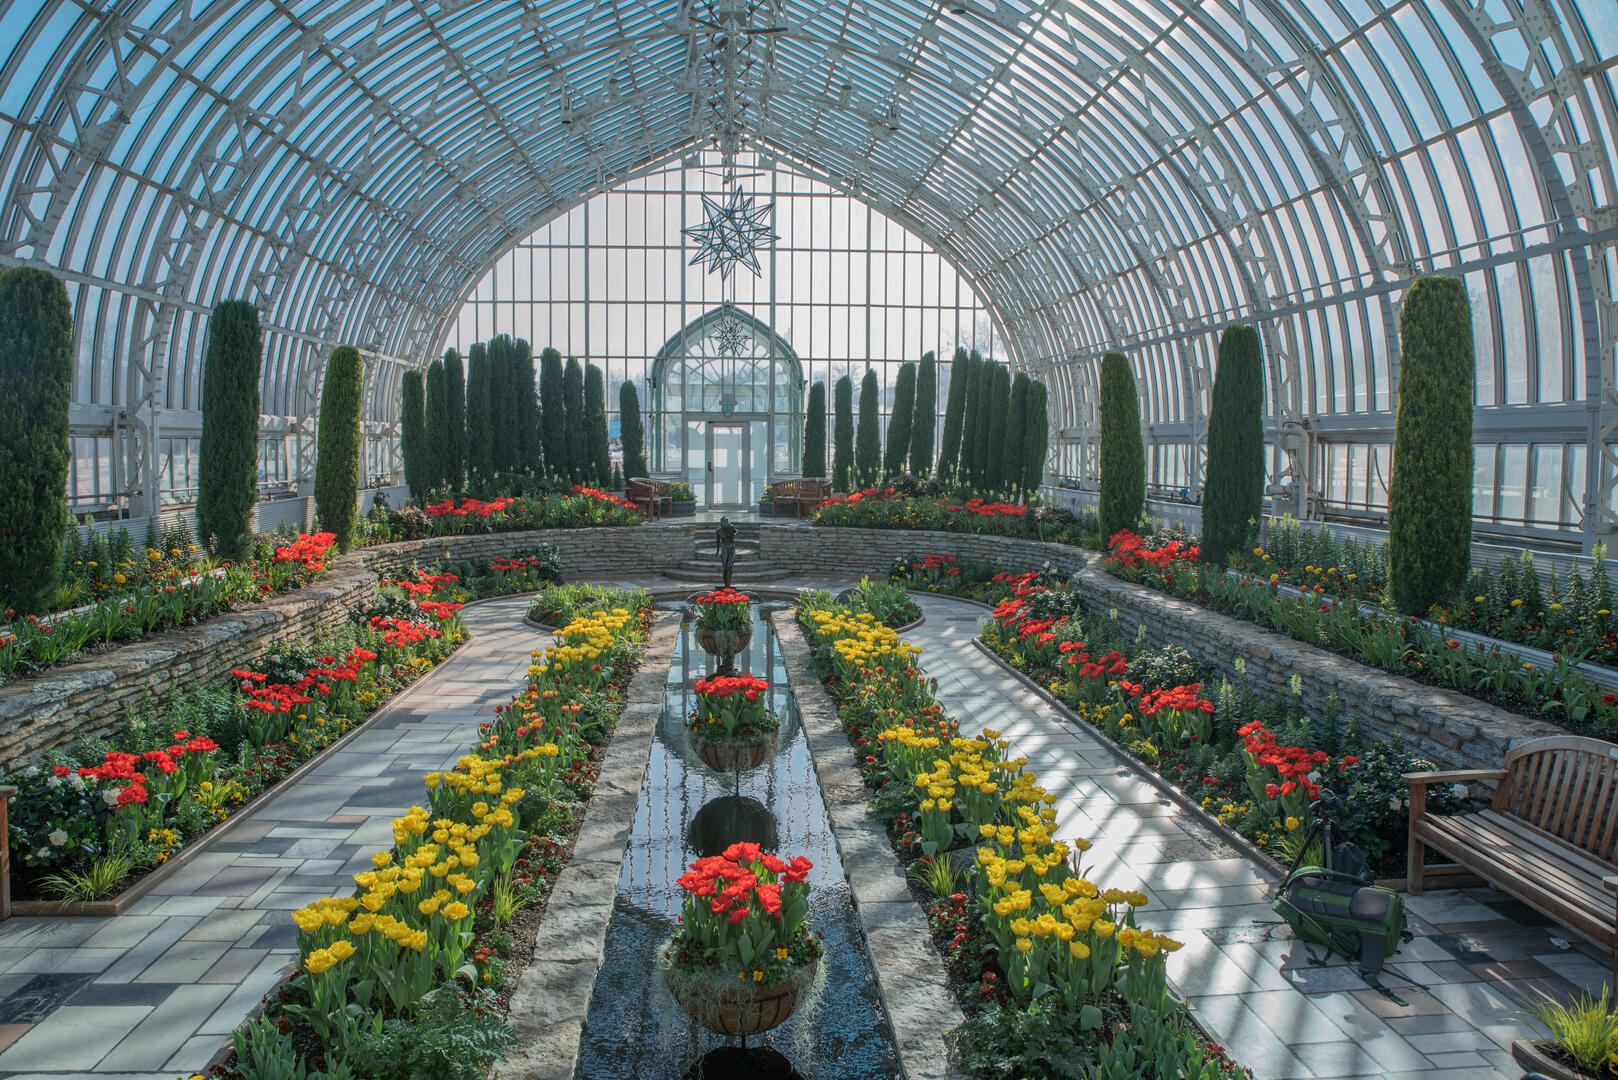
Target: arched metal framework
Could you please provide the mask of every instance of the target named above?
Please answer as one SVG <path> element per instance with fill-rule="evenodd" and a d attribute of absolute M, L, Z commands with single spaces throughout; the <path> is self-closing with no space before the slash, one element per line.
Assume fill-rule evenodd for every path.
<path fill-rule="evenodd" d="M 1235 321 L 1258 321 L 1267 343 L 1275 492 L 1305 512 L 1339 480 L 1352 489 L 1390 438 L 1400 297 L 1414 275 L 1465 273 L 1479 314 L 1478 437 L 1496 515 L 1526 456 L 1524 522 L 1584 529 L 1587 544 L 1614 531 L 1618 242 L 1618 14 L 1610 0 L 642 0 L 33 0 L 0 13 L 0 260 L 50 266 L 73 285 L 79 357 L 73 424 L 110 457 L 110 490 L 137 513 L 154 509 L 174 440 L 194 437 L 206 309 L 222 296 L 254 299 L 269 327 L 263 388 L 265 433 L 288 441 L 287 482 L 308 476 L 319 375 L 332 344 L 354 342 L 368 357 L 366 420 L 384 438 L 395 420 L 399 371 L 432 355 L 467 290 L 498 252 L 586 197 L 694 146 L 729 140 L 787 159 L 913 230 L 966 276 L 997 318 L 1014 363 L 1050 378 L 1062 470 L 1089 473 L 1097 356 L 1120 347 L 1136 361 L 1159 483 L 1195 489 L 1217 330 Z M 744 68 L 714 62 L 727 15 L 758 45 Z"/>

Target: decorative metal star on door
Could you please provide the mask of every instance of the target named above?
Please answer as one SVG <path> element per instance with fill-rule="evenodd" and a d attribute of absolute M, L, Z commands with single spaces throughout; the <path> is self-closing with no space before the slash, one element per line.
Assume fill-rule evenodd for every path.
<path fill-rule="evenodd" d="M 774 202 L 759 205 L 739 190 L 734 190 L 721 200 L 703 194 L 702 199 L 706 220 L 701 224 L 685 228 L 683 232 L 693 240 L 698 249 L 689 264 L 707 263 L 709 273 L 717 271 L 723 280 L 727 279 L 737 264 L 744 266 L 757 276 L 762 274 L 756 251 L 773 243 L 780 238 L 772 231 L 769 222 Z"/>
<path fill-rule="evenodd" d="M 715 349 L 721 356 L 734 358 L 742 356 L 752 344 L 752 337 L 739 318 L 732 313 L 727 313 L 719 321 L 713 332 L 713 338 Z"/>

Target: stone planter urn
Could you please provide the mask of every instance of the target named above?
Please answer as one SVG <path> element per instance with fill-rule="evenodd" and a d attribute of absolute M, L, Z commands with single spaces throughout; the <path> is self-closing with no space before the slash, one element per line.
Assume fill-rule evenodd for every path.
<path fill-rule="evenodd" d="M 801 998 L 813 983 L 818 961 L 808 964 L 781 981 L 766 987 L 742 980 L 717 986 L 714 981 L 701 981 L 677 969 L 668 971 L 668 985 L 673 996 L 694 1022 L 715 1031 L 734 1036 L 759 1034 L 777 1027 L 793 1014 Z"/>
<path fill-rule="evenodd" d="M 709 741 L 696 738 L 696 748 L 700 759 L 710 768 L 720 772 L 738 772 L 756 768 L 763 764 L 770 751 L 773 738 L 746 741 L 736 740 Z"/>
<path fill-rule="evenodd" d="M 723 660 L 728 660 L 746 649 L 752 638 L 752 628 L 748 626 L 739 631 L 703 629 L 698 630 L 698 642 L 704 651 Z"/>
<path fill-rule="evenodd" d="M 1552 1080 L 1601 1080 L 1600 1074 L 1587 1072 L 1551 1056 L 1537 1042 L 1518 1039 L 1512 1043 L 1512 1057 L 1528 1072 L 1537 1073 Z"/>

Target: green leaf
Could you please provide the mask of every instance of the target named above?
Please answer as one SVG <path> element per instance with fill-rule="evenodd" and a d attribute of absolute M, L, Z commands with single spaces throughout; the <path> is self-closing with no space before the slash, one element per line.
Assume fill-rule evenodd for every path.
<path fill-rule="evenodd" d="M 1086 1031 L 1097 1030 L 1102 1026 L 1104 1019 L 1102 1012 L 1098 1007 L 1092 1004 L 1087 1004 L 1081 1007 L 1079 1014 L 1079 1028 Z"/>

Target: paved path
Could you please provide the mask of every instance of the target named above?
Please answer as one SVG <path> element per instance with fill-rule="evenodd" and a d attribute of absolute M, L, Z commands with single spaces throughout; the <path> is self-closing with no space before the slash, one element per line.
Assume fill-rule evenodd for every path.
<path fill-rule="evenodd" d="M 1170 974 L 1205 1028 L 1258 1078 L 1373 1077 L 1395 1080 L 1514 1080 L 1523 1073 L 1510 1059 L 1509 1044 L 1522 1030 L 1512 1018 L 1519 998 L 1538 993 L 1568 994 L 1576 986 L 1598 989 L 1605 980 L 1604 965 L 1566 941 L 1568 935 L 1492 890 L 1438 891 L 1407 898 L 1417 938 L 1402 948 L 1391 970 L 1432 988 L 1430 992 L 1406 989 L 1399 978 L 1386 979 L 1410 1004 L 1403 1009 L 1370 989 L 1346 966 L 1313 967 L 1264 900 L 1271 881 L 1132 770 L 1110 745 L 1072 724 L 1035 692 L 971 644 L 984 609 L 950 598 L 917 596 L 927 621 L 904 636 L 923 648 L 922 665 L 936 679 L 946 708 L 971 732 L 986 726 L 1008 736 L 1047 790 L 1057 793 L 1059 836 L 1086 836 L 1096 845 L 1087 855 L 1098 883 L 1143 890 L 1152 898 L 1143 922 L 1184 940 L 1185 948 L 1170 957 Z"/>
<path fill-rule="evenodd" d="M 476 604 L 462 613 L 473 640 L 387 706 L 354 739 L 311 772 L 250 810 L 227 837 L 116 918 L 16 918 L 0 923 L 0 1079 L 134 1078 L 167 1080 L 202 1069 L 296 957 L 296 930 L 289 913 L 313 899 L 352 891 L 352 873 L 369 866 L 371 852 L 392 846 L 391 821 L 424 796 L 421 774 L 451 767 L 492 705 L 510 699 L 525 680 L 530 653 L 547 638 L 521 621 L 530 600 L 519 596 Z"/>

